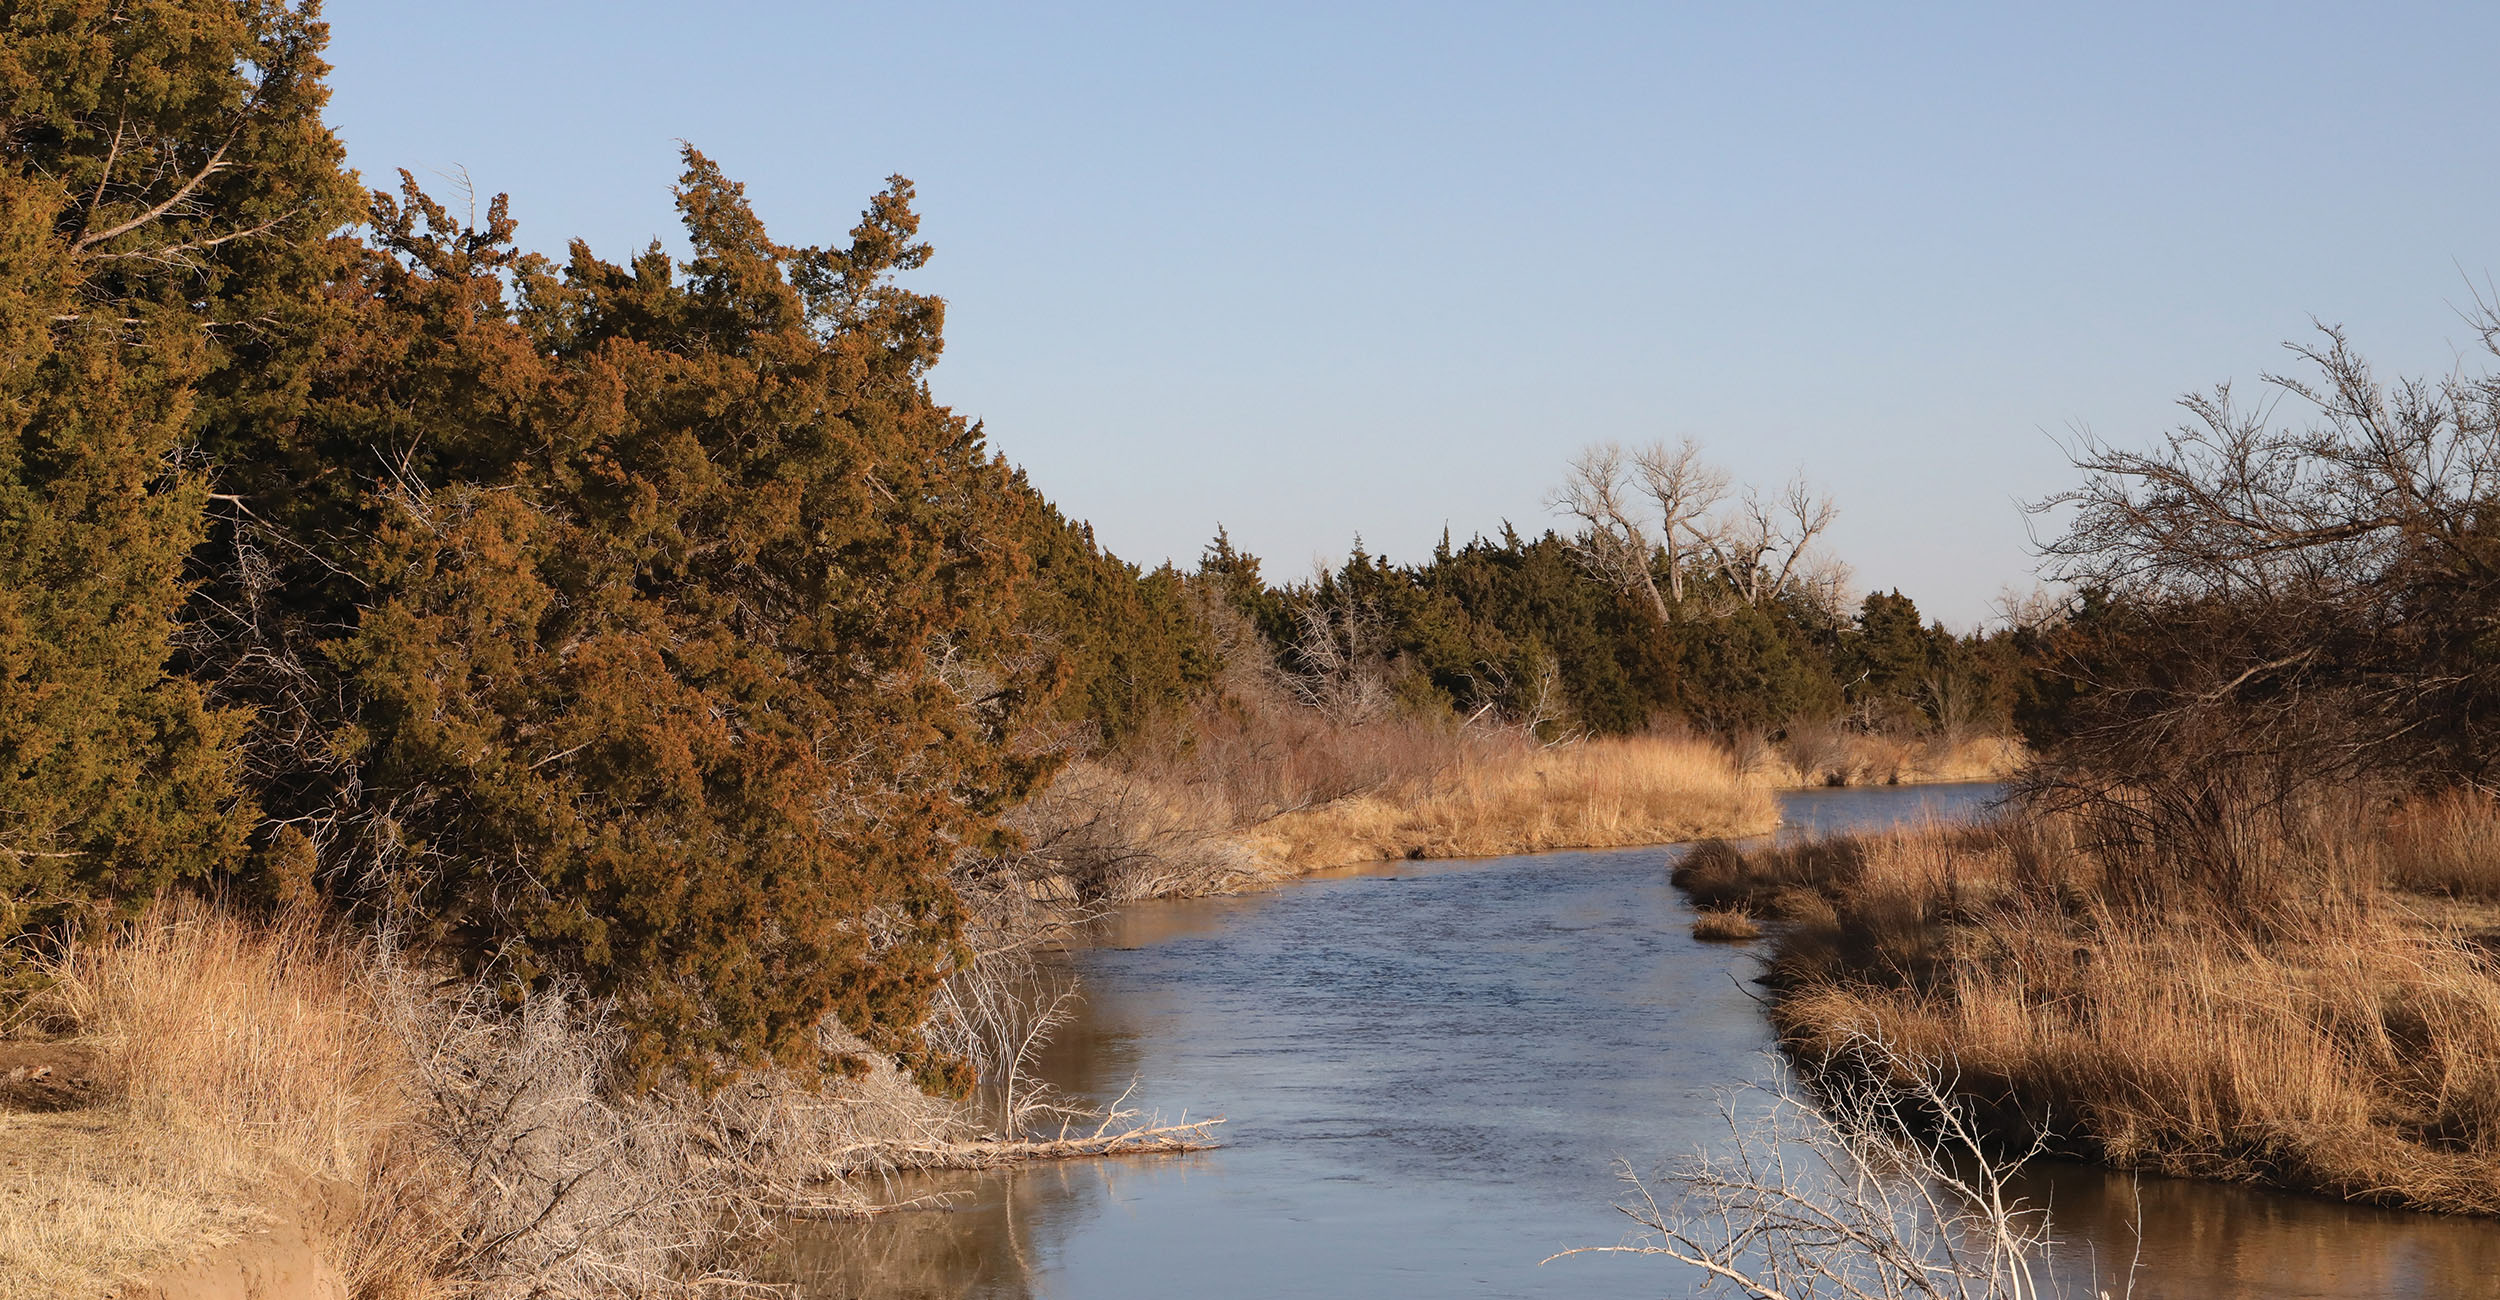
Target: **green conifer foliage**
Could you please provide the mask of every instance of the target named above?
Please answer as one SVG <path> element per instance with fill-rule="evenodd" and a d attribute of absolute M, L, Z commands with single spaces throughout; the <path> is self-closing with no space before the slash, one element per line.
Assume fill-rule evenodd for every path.
<path fill-rule="evenodd" d="M 306 614 L 354 626 L 330 651 L 347 704 L 324 751 L 347 760 L 304 778 L 303 814 L 322 821 L 325 869 L 350 898 L 417 916 L 478 964 L 524 982 L 570 972 L 619 1002 L 644 1074 L 679 1066 L 706 1080 L 760 1061 L 814 1062 L 816 1024 L 829 1013 L 945 1090 L 969 1085 L 963 1065 L 930 1056 L 916 1037 L 929 991 L 964 954 L 946 869 L 956 853 L 996 842 L 994 815 L 1045 771 L 1009 741 L 1048 697 L 1048 683 L 1016 622 L 1031 565 L 1017 545 L 1030 500 L 972 426 L 930 400 L 924 374 L 940 353 L 943 304 L 892 281 L 927 257 L 901 179 L 876 198 L 844 248 L 775 245 L 735 184 L 690 149 L 678 203 L 695 256 L 679 267 L 655 249 L 620 267 L 577 245 L 563 269 L 510 253 L 500 200 L 483 230 L 466 230 L 412 186 L 374 205 L 377 244 L 350 293 L 356 326 L 324 365 L 300 456 L 354 468 L 363 490 L 299 509 L 365 538 L 346 585 L 308 585 L 299 601 L 353 598 L 362 610 Z"/>
<path fill-rule="evenodd" d="M 190 413 L 186 380 L 196 371 L 198 347 L 181 322 L 97 326 L 58 317 L 84 314 L 76 266 L 54 231 L 59 192 L 21 175 L 0 176 L 0 457 L 0 927 L 12 932 L 108 903 L 142 900 L 169 880 L 223 864 L 240 842 L 229 758 L 238 720 L 208 709 L 197 686 L 166 674 L 184 559 L 199 534 L 206 488 L 170 463 Z"/>
<path fill-rule="evenodd" d="M 169 881 L 232 862 L 249 818 L 231 777 L 239 716 L 211 706 L 199 685 L 168 672 L 187 556 L 203 535 L 208 480 L 180 462 L 244 352 L 266 355 L 289 299 L 304 296 L 304 250 L 323 244 L 345 192 L 335 144 L 319 124 L 321 28 L 312 9 L 225 0 L 122 4 L 37 0 L 0 6 L 0 397 L 0 931 L 146 898 Z"/>
<path fill-rule="evenodd" d="M 1059 695 L 1058 720 L 1090 730 L 1094 742 L 1116 749 L 1163 725 L 1174 725 L 1217 675 L 1217 661 L 1179 574 L 1167 564 L 1147 573 L 1098 546 L 1090 525 L 1071 521 L 1017 475 L 1016 491 L 1023 499 L 1021 549 L 1033 564 L 1033 580 L 1022 612 L 1038 646 L 1052 658 L 1065 685 Z"/>

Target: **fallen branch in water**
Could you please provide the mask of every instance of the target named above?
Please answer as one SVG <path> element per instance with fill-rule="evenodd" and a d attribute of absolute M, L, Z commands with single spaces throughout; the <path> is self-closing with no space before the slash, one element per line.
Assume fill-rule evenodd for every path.
<path fill-rule="evenodd" d="M 905 1153 L 947 1156 L 942 1167 L 981 1169 L 1029 1161 L 1139 1154 L 1175 1154 L 1208 1149 L 1216 1145 L 1210 1129 L 1223 1122 L 1221 1118 L 1175 1124 L 1138 1127 L 1118 1132 L 1035 1140 L 981 1140 L 910 1149 Z"/>
<path fill-rule="evenodd" d="M 1176 1154 L 1209 1149 L 1218 1145 L 1210 1132 L 1223 1118 L 1167 1124 L 1146 1124 L 1111 1132 L 1106 1125 L 1092 1133 L 1043 1139 L 979 1139 L 878 1147 L 878 1156 L 896 1166 L 926 1169 L 987 1170 L 1036 1161 L 1110 1156 Z M 966 1193 L 958 1191 L 933 1193 L 890 1203 L 871 1203 L 847 1188 L 833 1196 L 786 1192 L 777 1199 L 775 1214 L 789 1219 L 854 1220 L 905 1210 L 940 1209 Z"/>
<path fill-rule="evenodd" d="M 987 1138 L 907 1144 L 876 1144 L 873 1149 L 884 1160 L 898 1167 L 929 1169 L 987 1169 L 1032 1161 L 1137 1154 L 1175 1154 L 1208 1149 L 1217 1145 L 1210 1131 L 1223 1122 L 1221 1118 L 1162 1125 L 1142 1125 L 1126 1129 L 1044 1139 L 1003 1139 Z M 833 1153 L 835 1161 L 853 1153 L 853 1148 Z"/>
<path fill-rule="evenodd" d="M 847 1196 L 820 1196 L 789 1198 L 776 1207 L 775 1214 L 784 1219 L 822 1221 L 857 1220 L 905 1210 L 943 1209 L 969 1193 L 962 1191 L 948 1191 L 927 1194 L 893 1202 L 877 1203 L 864 1200 L 855 1193 Z"/>

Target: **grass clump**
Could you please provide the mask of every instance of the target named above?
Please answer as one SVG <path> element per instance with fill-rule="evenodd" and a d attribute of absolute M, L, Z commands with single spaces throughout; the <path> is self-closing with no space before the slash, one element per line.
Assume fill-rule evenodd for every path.
<path fill-rule="evenodd" d="M 1696 939 L 1719 942 L 1745 942 L 1760 938 L 1762 931 L 1760 925 L 1750 916 L 1742 911 L 1731 909 L 1705 909 L 1696 913 L 1691 925 L 1691 932 Z"/>
<path fill-rule="evenodd" d="M 245 1235 L 278 1212 L 297 1213 L 308 1204 L 351 1204 L 381 1171 L 384 1149 L 415 1103 L 400 1040 L 390 1032 L 352 953 L 309 922 L 251 925 L 203 904 L 169 903 L 110 939 L 70 945 L 49 963 L 50 985 L 30 1004 L 29 1028 L 49 1030 L 92 1055 L 101 1087 L 93 1105 L 51 1113 L 0 1112 L 0 1298 L 98 1295 L 118 1281 Z"/>
<path fill-rule="evenodd" d="M 1746 853 L 1723 847 L 1693 854 L 1678 874 L 1698 903 L 1780 916 L 1771 954 L 1778 1029 L 1801 1060 L 1849 1059 L 1850 1044 L 1877 1037 L 1912 1055 L 1957 1061 L 1959 1090 L 2019 1142 L 2044 1137 L 2065 1153 L 2166 1174 L 2259 1183 L 2367 1202 L 2454 1213 L 2500 1214 L 2500 967 L 2489 942 L 2496 910 L 2473 892 L 2482 845 L 2500 829 L 2492 804 L 2452 797 L 2380 811 L 2319 797 L 2289 808 L 2230 810 L 2231 872 L 2188 869 L 2176 857 L 2217 846 L 2144 845 L 2084 809 L 2018 808 L 1980 827 L 1929 826 Z"/>

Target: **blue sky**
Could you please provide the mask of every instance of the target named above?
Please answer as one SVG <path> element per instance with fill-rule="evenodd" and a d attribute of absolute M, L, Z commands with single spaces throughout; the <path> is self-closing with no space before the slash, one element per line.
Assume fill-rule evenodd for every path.
<path fill-rule="evenodd" d="M 1579 445 L 1693 435 L 1739 476 L 1773 486 L 1801 467 L 1841 503 L 1833 540 L 1866 588 L 1901 588 L 1955 624 L 1981 619 L 2001 587 L 2030 585 L 2023 501 L 2071 479 L 2055 439 L 2080 429 L 2140 443 L 2174 422 L 2176 396 L 2230 378 L 2250 392 L 2315 318 L 2343 323 L 2387 374 L 2476 366 L 2458 307 L 2500 263 L 2500 138 L 2488 89 L 2500 6 L 1243 5 L 333 4 L 334 124 L 370 185 L 407 166 L 439 193 L 463 167 L 481 192 L 511 191 L 524 243 L 556 251 L 577 234 L 614 259 L 673 231 L 677 139 L 719 159 L 786 243 L 836 241 L 889 172 L 912 177 L 936 258 L 913 282 L 949 298 L 949 347 L 933 387 L 1127 558 L 1190 562 L 1219 521 L 1282 577 L 1340 557 L 1357 533 L 1373 552 L 1418 559 L 1441 535 L 1547 525 L 1541 498 Z"/>

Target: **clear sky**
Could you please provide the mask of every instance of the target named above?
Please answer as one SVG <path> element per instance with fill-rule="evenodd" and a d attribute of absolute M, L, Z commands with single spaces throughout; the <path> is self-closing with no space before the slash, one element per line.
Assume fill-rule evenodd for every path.
<path fill-rule="evenodd" d="M 2070 480 L 2055 438 L 2079 429 L 2140 443 L 2173 423 L 2179 393 L 2280 368 L 2313 317 L 2345 324 L 2384 371 L 2444 373 L 2474 361 L 2457 308 L 2500 263 L 2500 139 L 2491 87 L 2500 5 L 1407 5 L 671 4 L 332 0 L 333 122 L 370 185 L 464 168 L 481 192 L 511 191 L 524 243 L 557 252 L 577 234 L 613 259 L 675 232 L 669 193 L 681 137 L 723 163 L 785 243 L 837 241 L 889 172 L 913 178 L 936 259 L 912 283 L 949 299 L 949 346 L 933 387 L 1126 558 L 1191 562 L 1219 521 L 1283 578 L 1341 557 L 1357 533 L 1374 553 L 1419 559 L 1441 535 L 1546 527 L 1541 498 L 1579 445 L 1694 435 L 1738 475 L 1773 486 L 1801 467 L 1841 503 L 1833 539 L 1864 587 L 1901 588 L 1949 622 L 1971 623 L 2033 569 L 2019 505 Z"/>

